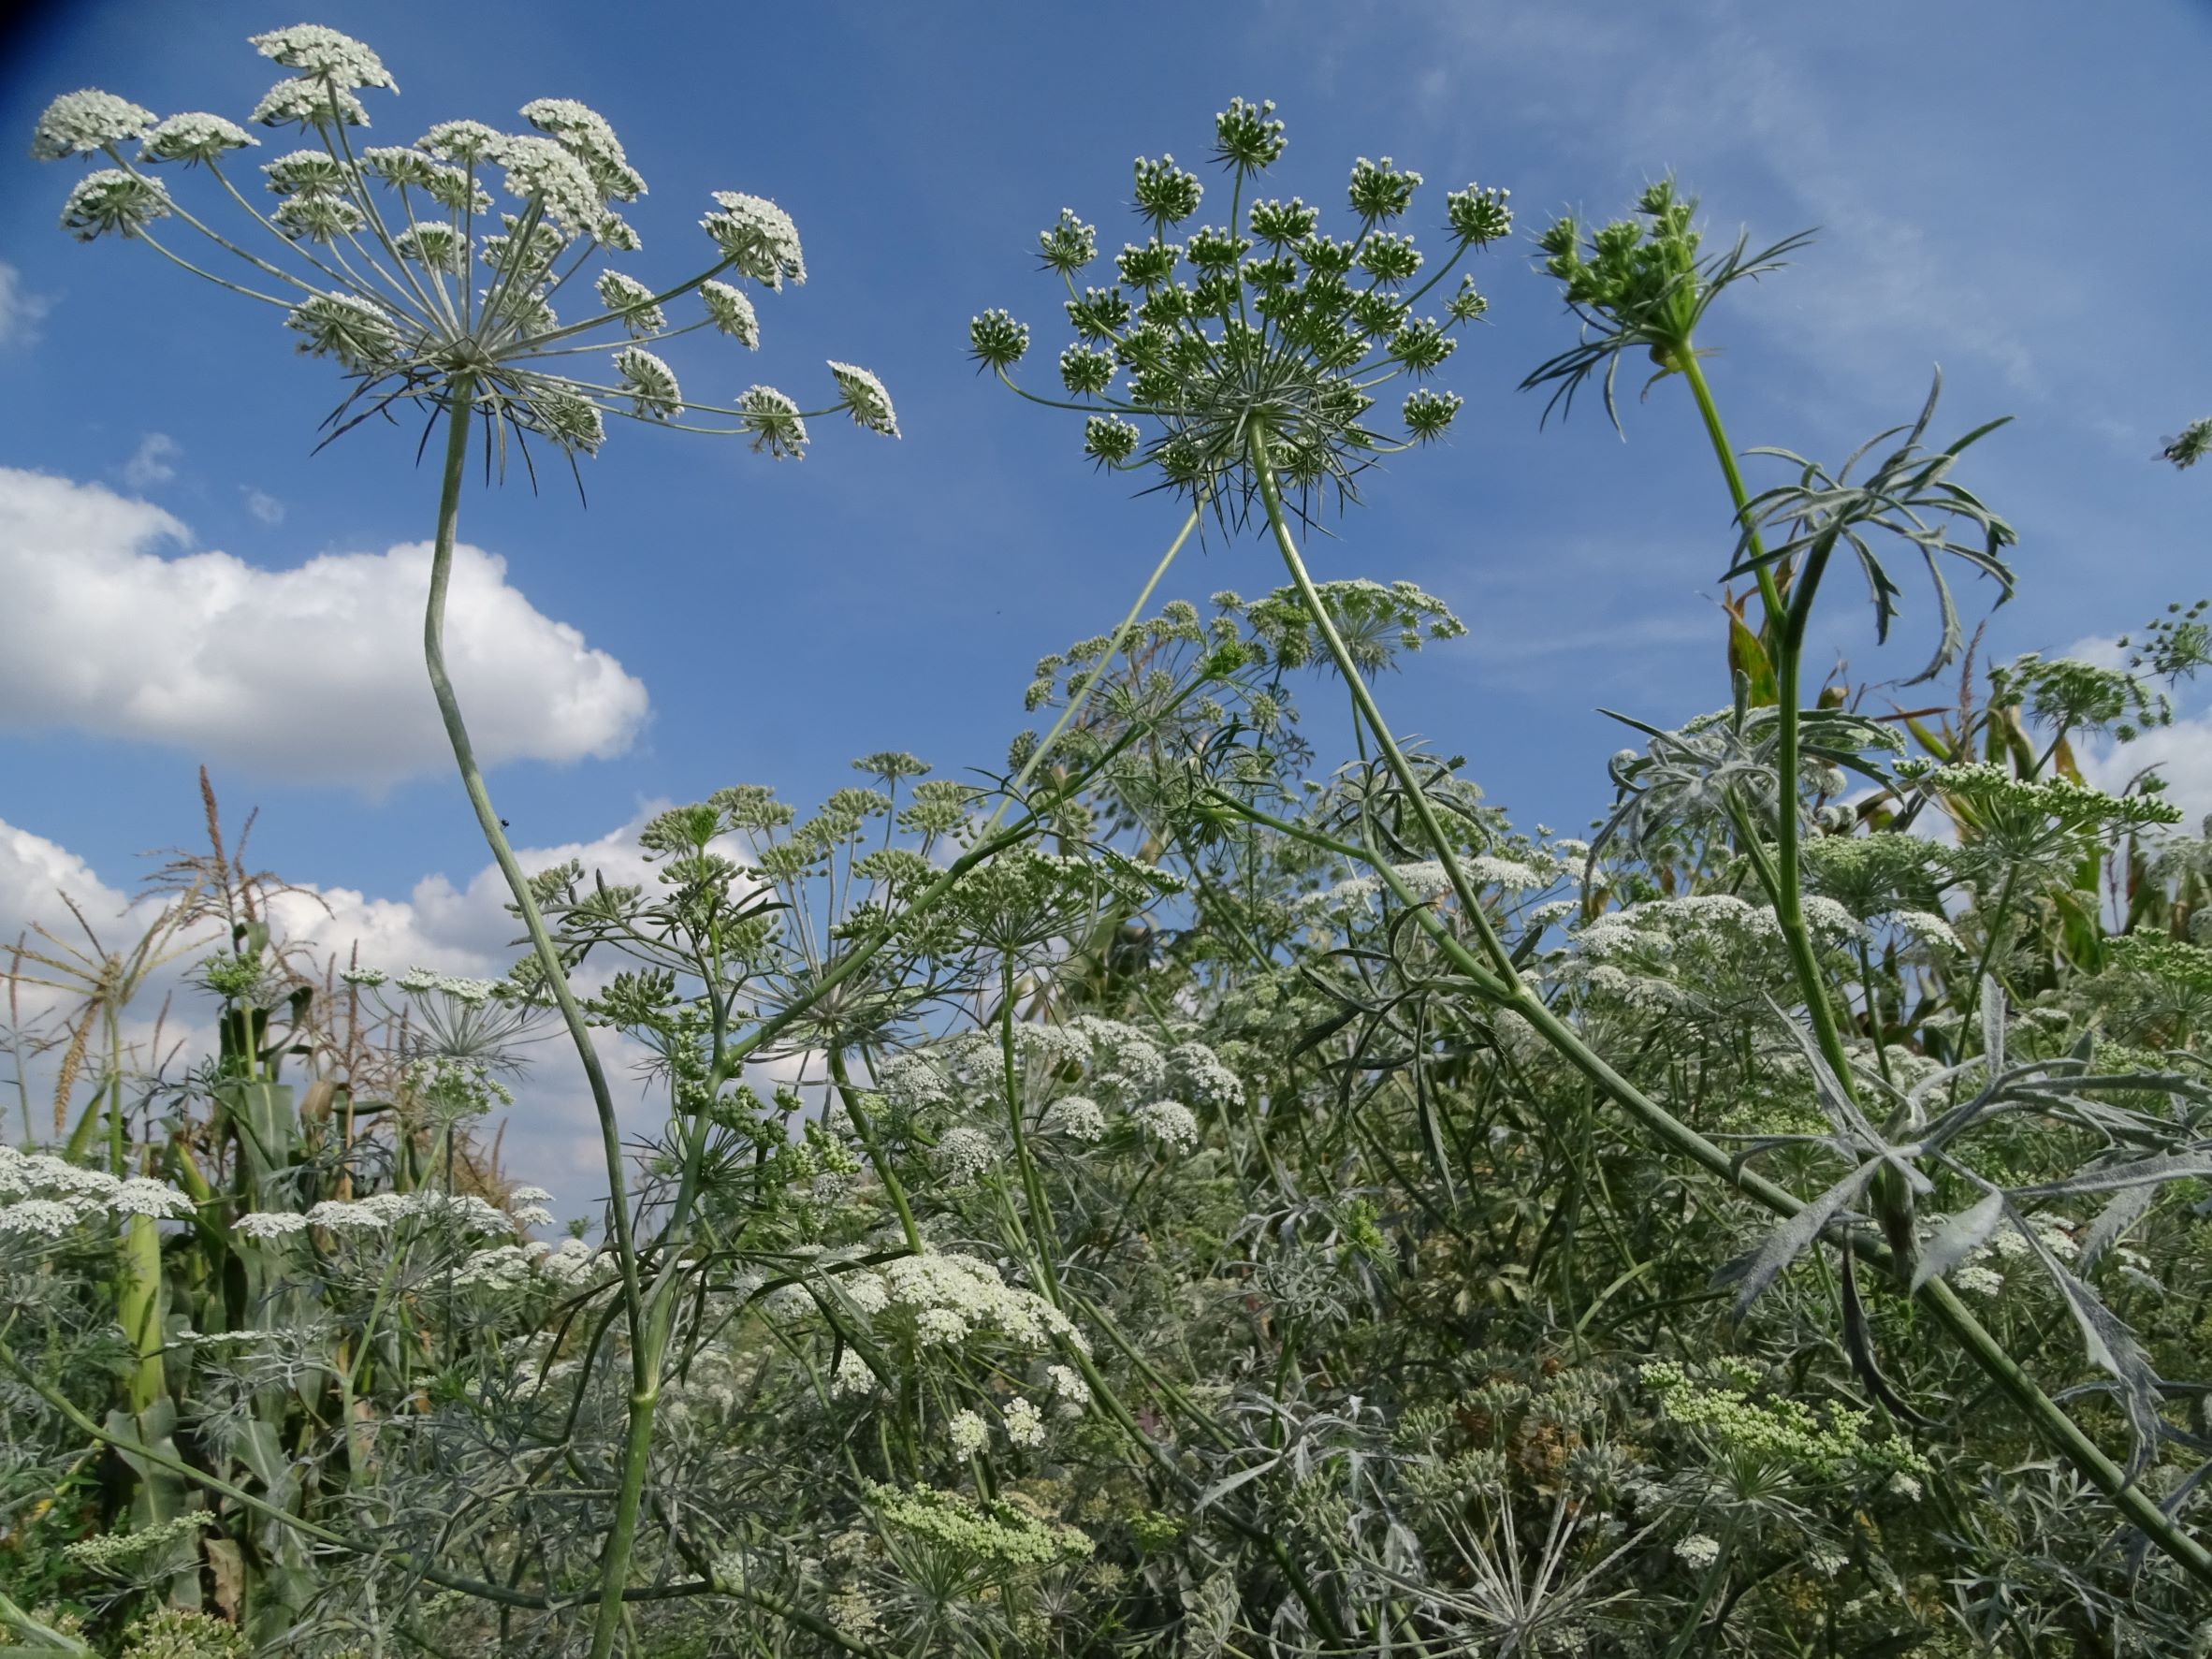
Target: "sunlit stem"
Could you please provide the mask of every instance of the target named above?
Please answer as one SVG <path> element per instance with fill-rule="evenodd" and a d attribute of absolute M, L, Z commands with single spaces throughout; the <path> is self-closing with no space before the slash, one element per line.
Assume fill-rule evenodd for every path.
<path fill-rule="evenodd" d="M 1003 1088 L 1016 1164 L 1022 1180 L 1028 1209 L 1028 1231 L 1042 1286 L 1053 1305 L 1065 1311 L 1053 1254 L 1056 1234 L 1041 1180 L 1028 1147 L 1024 1121 L 1024 1107 L 1017 1066 L 1015 1028 L 1015 981 L 1012 952 L 1009 950 L 1002 953 L 999 1019 Z"/>
<path fill-rule="evenodd" d="M 188 272 L 221 287 L 242 296 L 289 311 L 292 305 L 284 299 L 250 289 L 207 271 L 167 248 L 147 232 L 140 229 L 137 237 L 163 256 Z"/>
<path fill-rule="evenodd" d="M 1274 541 L 1303 603 L 1349 691 L 1361 720 L 1372 733 L 1433 851 L 1445 869 L 1463 916 L 1474 930 L 1497 976 L 1517 982 L 1515 967 L 1460 864 L 1451 837 L 1447 836 L 1427 795 L 1390 728 L 1317 592 L 1292 537 L 1272 466 L 1264 427 L 1255 423 L 1247 434 L 1248 451 Z"/>
<path fill-rule="evenodd" d="M 426 663 L 456 761 L 483 835 L 516 901 L 549 989 L 579 1055 L 593 1097 L 609 1187 L 608 1213 L 630 1336 L 633 1377 L 630 1429 L 624 1448 L 617 1515 L 601 1561 L 601 1601 L 593 1645 L 594 1659 L 606 1659 L 618 1623 L 635 1529 L 658 1387 L 630 1222 L 619 1127 L 607 1080 L 556 947 L 488 795 L 445 663 L 443 636 L 474 383 L 463 374 L 449 388 L 447 409 L 448 432 L 424 636 Z"/>
<path fill-rule="evenodd" d="M 985 829 L 995 828 L 1102 681 L 1157 587 L 1200 522 L 1203 507 L 1202 496 L 1153 571 L 1127 615 L 1112 634 L 1097 667 L 1073 695 L 1054 726 L 1031 752 Z"/>

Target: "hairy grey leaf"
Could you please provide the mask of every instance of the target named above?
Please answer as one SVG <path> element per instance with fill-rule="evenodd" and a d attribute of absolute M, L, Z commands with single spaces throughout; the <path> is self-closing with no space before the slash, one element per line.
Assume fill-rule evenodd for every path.
<path fill-rule="evenodd" d="M 2212 1174 L 2212 1150 L 2203 1150 L 2090 1168 L 2055 1182 L 2015 1189 L 2014 1197 L 2059 1197 L 2157 1185 L 2167 1181 Z"/>
<path fill-rule="evenodd" d="M 2014 1222 L 2065 1300 L 2082 1336 L 2085 1353 L 2091 1362 L 2114 1377 L 2131 1429 L 2130 1479 L 2134 1477 L 2155 1453 L 2162 1423 L 2158 1411 L 2160 1378 L 2131 1328 L 2108 1308 L 2097 1292 L 2060 1263 L 2035 1230 L 2015 1212 Z"/>
<path fill-rule="evenodd" d="M 1950 1216 L 1922 1246 L 1910 1287 L 1915 1293 L 1932 1277 L 1945 1275 L 1988 1241 L 2006 1216 L 2006 1197 L 2001 1191 L 1993 1191 L 1966 1210 Z"/>
<path fill-rule="evenodd" d="M 2090 1270 L 2111 1245 L 2150 1208 L 2157 1196 L 2156 1184 L 2147 1182 L 2121 1189 L 2103 1206 L 2082 1240 L 2078 1259 L 2083 1273 Z"/>
<path fill-rule="evenodd" d="M 1772 1282 L 1864 1190 L 1883 1165 L 1883 1159 L 1872 1159 L 1860 1166 L 1772 1231 L 1754 1250 L 1728 1262 L 1713 1274 L 1710 1283 L 1716 1287 L 1733 1284 L 1739 1287 L 1731 1309 L 1731 1318 L 1739 1318 Z"/>

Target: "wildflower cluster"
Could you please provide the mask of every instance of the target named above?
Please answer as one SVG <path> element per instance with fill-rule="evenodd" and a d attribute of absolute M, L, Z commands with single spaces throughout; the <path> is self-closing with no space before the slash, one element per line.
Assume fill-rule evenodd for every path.
<path fill-rule="evenodd" d="M 331 359 L 354 385 L 329 423 L 335 435 L 406 402 L 431 412 L 461 404 L 527 453 L 534 438 L 570 458 L 600 450 L 607 415 L 750 438 L 755 451 L 795 458 L 806 451 L 807 419 L 843 413 L 866 429 L 898 436 L 887 391 L 868 371 L 832 361 L 834 401 L 808 411 L 775 388 L 756 384 L 720 399 L 687 398 L 656 345 L 707 328 L 758 349 L 758 315 L 743 284 L 776 291 L 807 276 L 797 233 L 786 212 L 763 197 L 719 190 L 700 223 L 715 255 L 708 269 L 662 286 L 605 266 L 589 284 L 597 307 L 563 325 L 553 302 L 590 264 L 640 252 L 642 239 L 621 211 L 648 190 L 607 121 L 575 100 L 543 97 L 521 107 L 526 134 L 465 120 L 440 122 L 408 146 L 357 144 L 352 134 L 371 124 L 361 90 L 398 91 L 377 55 L 359 41 L 315 24 L 255 36 L 260 54 L 293 71 L 251 111 L 250 125 L 297 132 L 310 142 L 265 164 L 262 205 L 226 169 L 261 139 L 224 116 L 192 112 L 165 119 L 108 93 L 85 91 L 56 98 L 36 124 L 32 153 L 41 158 L 106 157 L 69 192 L 61 223 L 84 241 L 109 235 L 143 242 L 192 273 L 280 311 L 301 353 Z M 160 168 L 204 169 L 247 225 L 238 236 L 177 204 Z M 220 256 L 212 272 L 166 240 L 170 218 Z M 671 318 L 677 301 L 696 302 L 695 318 Z"/>
<path fill-rule="evenodd" d="M 0 1143 L 0 1234 L 58 1240 L 83 1222 L 145 1216 L 156 1219 L 191 1216 L 196 1209 L 189 1196 L 169 1183 L 146 1176 L 118 1177 L 105 1171 L 83 1167 L 47 1153 L 25 1154 Z"/>
<path fill-rule="evenodd" d="M 1447 196 L 1448 255 L 1423 278 L 1426 257 L 1402 227 L 1423 177 L 1385 158 L 1357 161 L 1346 188 L 1351 222 L 1342 238 L 1321 230 L 1322 212 L 1300 199 L 1257 198 L 1259 182 L 1287 144 L 1272 104 L 1235 100 L 1216 116 L 1213 159 L 1230 175 L 1225 222 L 1195 225 L 1207 187 L 1168 155 L 1135 162 L 1134 203 L 1145 238 L 1122 248 L 1107 286 L 1076 283 L 1099 260 L 1098 231 L 1068 210 L 1040 236 L 1041 264 L 1062 281 L 1073 339 L 1057 358 L 1069 407 L 1087 411 L 1084 452 L 1108 470 L 1157 469 L 1167 486 L 1200 502 L 1247 499 L 1257 487 L 1247 451 L 1255 433 L 1265 438 L 1281 475 L 1302 492 L 1329 487 L 1349 499 L 1357 473 L 1378 458 L 1444 436 L 1463 400 L 1424 385 L 1453 353 L 1458 331 L 1488 310 L 1470 275 L 1439 299 L 1440 318 L 1419 310 L 1466 255 L 1510 233 L 1506 191 L 1472 184 Z M 969 325 L 970 356 L 1009 384 L 1029 345 L 1029 328 L 1003 310 L 985 311 Z M 1403 436 L 1391 437 L 1368 419 L 1379 387 L 1403 377 L 1415 383 L 1397 410 Z"/>

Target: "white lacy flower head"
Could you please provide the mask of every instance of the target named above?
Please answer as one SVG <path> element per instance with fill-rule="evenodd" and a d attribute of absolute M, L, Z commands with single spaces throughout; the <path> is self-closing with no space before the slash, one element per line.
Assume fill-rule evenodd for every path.
<path fill-rule="evenodd" d="M 611 269 L 602 272 L 595 284 L 595 289 L 604 307 L 609 312 L 619 315 L 632 338 L 645 338 L 665 329 L 666 320 L 662 309 L 654 302 L 653 291 L 644 284 L 619 272 Z"/>
<path fill-rule="evenodd" d="M 1070 1023 L 1092 1045 L 1093 1086 L 1109 1099 L 1125 1104 L 1155 1097 L 1168 1084 L 1168 1059 L 1149 1038 L 1130 1026 L 1096 1016 L 1084 1015 Z"/>
<path fill-rule="evenodd" d="M 876 1393 L 878 1385 L 876 1376 L 856 1350 L 847 1346 L 840 1356 L 833 1376 L 830 1392 L 835 1399 L 855 1396 L 866 1397 Z"/>
<path fill-rule="evenodd" d="M 195 112 L 174 115 L 164 120 L 148 131 L 138 159 L 146 163 L 181 162 L 190 166 L 211 161 L 232 150 L 255 146 L 260 142 L 236 123 L 211 113 Z"/>
<path fill-rule="evenodd" d="M 610 124 L 594 111 L 575 100 L 545 98 L 527 103 L 519 111 L 526 120 L 570 150 L 592 175 L 596 186 L 607 197 L 627 201 L 646 193 L 645 182 L 629 164 L 624 151 Z"/>
<path fill-rule="evenodd" d="M 546 1276 L 564 1286 L 578 1287 L 599 1277 L 606 1268 L 606 1262 L 598 1251 L 582 1240 L 572 1238 L 562 1241 L 538 1259 L 539 1269 Z"/>
<path fill-rule="evenodd" d="M 1329 888 L 1303 895 L 1294 902 L 1294 909 L 1304 914 L 1315 916 L 1359 909 L 1374 899 L 1382 889 L 1378 879 L 1373 876 L 1361 876 L 1345 880 Z"/>
<path fill-rule="evenodd" d="M 1091 1392 L 1087 1384 L 1080 1375 L 1070 1367 L 1056 1363 L 1047 1366 L 1046 1373 L 1054 1397 L 1076 1406 L 1086 1404 L 1091 1401 Z"/>
<path fill-rule="evenodd" d="M 249 1212 L 238 1217 L 233 1224 L 233 1230 L 248 1238 L 257 1240 L 270 1240 L 303 1231 L 310 1224 L 306 1215 L 293 1212 Z"/>
<path fill-rule="evenodd" d="M 1086 1143 L 1094 1143 L 1103 1138 L 1106 1128 L 1104 1113 L 1096 1101 L 1082 1096 L 1068 1096 L 1054 1103 L 1044 1113 L 1042 1123 L 1043 1128 Z"/>
<path fill-rule="evenodd" d="M 765 197 L 720 191 L 701 223 L 722 254 L 721 264 L 663 290 L 622 272 L 586 277 L 603 302 L 596 313 L 564 327 L 554 318 L 550 295 L 601 255 L 637 252 L 641 239 L 615 209 L 647 191 L 606 119 L 573 98 L 535 98 L 521 108 L 527 133 L 464 119 L 435 124 L 412 146 L 355 146 L 344 129 L 369 124 L 362 91 L 398 92 L 393 76 L 366 43 L 322 25 L 302 24 L 254 36 L 255 50 L 291 73 L 261 97 L 245 124 L 208 112 L 184 112 L 158 122 L 151 109 L 92 89 L 57 97 L 38 118 L 31 149 L 39 159 L 104 155 L 116 163 L 76 182 L 62 221 L 76 236 L 153 240 L 156 221 L 247 262 L 232 280 L 170 253 L 181 268 L 276 306 L 300 348 L 358 377 L 340 413 L 386 410 L 397 400 L 458 420 L 480 413 L 521 439 L 544 438 L 571 457 L 599 450 L 609 415 L 735 436 L 778 458 L 800 455 L 809 411 L 770 387 L 755 387 L 718 406 L 685 403 L 667 363 L 624 352 L 620 341 L 662 333 L 667 302 L 697 291 L 712 327 L 755 350 L 760 322 L 741 284 L 779 289 L 808 275 L 799 238 L 789 215 Z M 267 213 L 244 201 L 220 166 L 226 157 L 257 142 L 248 125 L 298 129 L 315 147 L 284 158 L 269 176 L 284 203 Z M 882 380 L 863 367 L 833 361 L 837 409 L 869 430 L 896 437 L 899 424 Z M 226 197 L 212 213 L 181 213 L 163 181 L 125 160 L 119 146 L 138 139 L 137 162 L 212 170 Z M 266 258 L 240 243 L 271 231 L 286 246 Z M 496 179 L 517 206 L 501 212 L 485 183 Z M 493 273 L 480 291 L 471 282 L 478 260 Z M 320 248 L 348 248 L 347 258 L 332 262 Z M 399 198 L 378 208 L 373 191 L 392 191 Z M 242 226 L 221 224 L 237 208 Z"/>
<path fill-rule="evenodd" d="M 549 1209 L 542 1205 L 523 1205 L 510 1208 L 509 1215 L 515 1226 L 519 1229 L 552 1226 L 556 1217 Z"/>
<path fill-rule="evenodd" d="M 754 384 L 739 395 L 735 404 L 743 429 L 753 435 L 753 449 L 779 458 L 802 458 L 809 438 L 797 404 L 786 395 L 773 387 Z"/>
<path fill-rule="evenodd" d="M 510 1244 L 492 1247 L 472 1253 L 455 1273 L 452 1281 L 457 1287 L 500 1290 L 518 1289 L 530 1284 L 534 1274 L 535 1259 L 527 1247 Z"/>
<path fill-rule="evenodd" d="M 997 1148 L 990 1137 L 979 1129 L 963 1126 L 948 1130 L 940 1140 L 936 1150 L 936 1160 L 954 1186 L 963 1186 L 970 1183 L 997 1162 Z"/>
<path fill-rule="evenodd" d="M 1507 892 L 1523 892 L 1541 888 L 1549 884 L 1549 877 L 1523 862 L 1489 855 L 1479 855 L 1460 861 L 1474 883 L 1482 886 L 1493 886 Z"/>
<path fill-rule="evenodd" d="M 677 378 L 664 360 L 640 347 L 629 347 L 615 355 L 613 366 L 632 401 L 631 414 L 643 418 L 671 420 L 683 412 L 684 404 Z"/>
<path fill-rule="evenodd" d="M 88 174 L 72 188 L 64 205 L 60 225 L 82 241 L 111 232 L 129 240 L 141 234 L 148 226 L 174 211 L 166 188 L 160 182 L 112 168 L 102 168 Z"/>
<path fill-rule="evenodd" d="M 120 1215 L 151 1216 L 157 1219 L 185 1217 L 194 1214 L 195 1207 L 189 1197 L 171 1184 L 150 1177 L 134 1177 L 123 1180 L 106 1199 L 107 1207 Z"/>
<path fill-rule="evenodd" d="M 604 230 L 614 217 L 604 207 L 600 186 L 589 167 L 562 144 L 553 139 L 520 136 L 505 136 L 489 157 L 503 167 L 503 189 L 520 201 L 539 203 L 546 220 L 567 236 L 590 235 L 606 241 Z"/>
<path fill-rule="evenodd" d="M 1044 1422 L 1036 1405 L 1026 1398 L 1017 1396 L 1008 1401 L 1003 1410 L 1003 1426 L 1009 1442 L 1016 1447 L 1032 1448 L 1041 1447 L 1047 1438 Z"/>
<path fill-rule="evenodd" d="M 1006 1285 L 995 1268 L 978 1259 L 961 1254 L 928 1251 L 888 1261 L 876 1274 L 886 1295 L 889 1313 L 904 1313 L 913 1318 L 918 1337 L 925 1346 L 961 1342 L 979 1332 L 990 1332 L 1029 1349 L 1043 1349 L 1057 1339 L 1088 1352 L 1088 1342 L 1059 1309 L 1034 1292 Z M 838 1281 L 856 1301 L 860 1274 L 844 1274 Z"/>
<path fill-rule="evenodd" d="M 550 1191 L 540 1186 L 526 1185 L 515 1188 L 507 1195 L 510 1205 L 546 1204 L 550 1202 L 554 1196 Z"/>
<path fill-rule="evenodd" d="M 1674 1547 L 1674 1553 L 1694 1569 L 1701 1570 L 1710 1567 L 1719 1557 L 1720 1546 L 1717 1540 L 1705 1534 L 1694 1534 L 1677 1542 Z"/>
<path fill-rule="evenodd" d="M 125 140 L 143 137 L 155 124 L 154 113 L 120 97 L 93 88 L 55 97 L 45 109 L 35 125 L 31 154 L 37 160 L 54 160 L 75 155 L 97 153 Z"/>
<path fill-rule="evenodd" d="M 1419 899 L 1432 899 L 1452 891 L 1450 877 L 1441 861 L 1430 860 L 1392 866 L 1392 875 Z"/>
<path fill-rule="evenodd" d="M 90 1207 L 65 1201 L 22 1198 L 0 1207 L 0 1233 L 31 1234 L 56 1239 L 93 1211 Z"/>
<path fill-rule="evenodd" d="M 1245 1093 L 1240 1081 L 1207 1045 L 1189 1041 L 1171 1049 L 1167 1056 L 1176 1081 L 1192 1099 L 1219 1112 L 1240 1105 Z"/>
<path fill-rule="evenodd" d="M 481 1197 L 472 1194 L 448 1195 L 426 1188 L 409 1195 L 416 1216 L 466 1232 L 495 1234 L 511 1231 L 514 1225 L 509 1217 Z"/>
<path fill-rule="evenodd" d="M 788 214 L 772 201 L 740 193 L 717 191 L 711 196 L 720 210 L 700 221 L 739 274 L 777 290 L 787 278 L 797 285 L 806 283 L 806 269 L 795 226 Z"/>
<path fill-rule="evenodd" d="M 1804 919 L 1809 928 L 1816 934 L 1826 934 L 1837 939 L 1855 939 L 1864 937 L 1866 929 L 1840 902 L 1823 895 L 1806 895 L 1803 900 Z"/>
<path fill-rule="evenodd" d="M 952 1416 L 947 1424 L 948 1440 L 955 1456 L 965 1459 L 975 1456 L 983 1450 L 988 1442 L 989 1431 L 984 1419 L 974 1411 L 965 1409 Z"/>
<path fill-rule="evenodd" d="M 717 329 L 750 349 L 758 350 L 759 329 L 757 314 L 751 301 L 740 289 L 721 282 L 709 280 L 701 284 L 700 295 L 709 317 Z"/>
<path fill-rule="evenodd" d="M 295 125 L 307 129 L 324 130 L 336 126 L 364 127 L 370 124 L 366 109 L 353 91 L 341 86 L 329 86 L 318 78 L 300 78 L 279 82 L 266 94 L 248 118 L 255 124 L 274 127 Z"/>
<path fill-rule="evenodd" d="M 1978 1262 L 1969 1262 L 1958 1267 L 1950 1277 L 1957 1289 L 1983 1296 L 1995 1296 L 2003 1289 L 2003 1277 L 1990 1267 Z"/>
<path fill-rule="evenodd" d="M 1131 1115 L 1133 1121 L 1147 1134 L 1171 1150 L 1184 1152 L 1194 1150 L 1199 1142 L 1199 1126 L 1188 1107 L 1171 1099 L 1159 1099 L 1137 1109 Z"/>
<path fill-rule="evenodd" d="M 397 86 L 374 51 L 358 40 L 319 24 L 299 24 L 252 36 L 249 42 L 265 57 L 305 77 L 324 79 L 342 87 L 372 87 L 397 92 Z"/>
<path fill-rule="evenodd" d="M 1868 926 L 1876 928 L 1886 926 L 1923 947 L 1943 953 L 1956 953 L 1962 948 L 1948 919 L 1933 912 L 1906 910 L 1885 913 L 1869 919 Z"/>
<path fill-rule="evenodd" d="M 338 1233 L 381 1232 L 389 1229 L 393 1218 L 386 1209 L 372 1206 L 369 1201 L 321 1201 L 305 1212 L 309 1226 L 324 1228 Z"/>
<path fill-rule="evenodd" d="M 833 360 L 827 364 L 840 392 L 840 404 L 861 428 L 894 439 L 900 435 L 889 394 L 879 378 L 865 369 Z"/>
<path fill-rule="evenodd" d="M 881 1279 L 871 1273 L 848 1273 L 835 1275 L 831 1281 L 844 1295 L 850 1304 L 866 1317 L 880 1312 L 890 1304 L 890 1294 Z"/>

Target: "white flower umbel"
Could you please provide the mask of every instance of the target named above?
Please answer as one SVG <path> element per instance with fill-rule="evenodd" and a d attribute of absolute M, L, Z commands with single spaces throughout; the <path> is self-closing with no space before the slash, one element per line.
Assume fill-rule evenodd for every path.
<path fill-rule="evenodd" d="M 1036 1405 L 1026 1399 L 1018 1396 L 1009 1400 L 1003 1410 L 1003 1426 L 1009 1442 L 1017 1447 L 1037 1448 L 1044 1444 L 1046 1433 L 1044 1422 Z"/>
<path fill-rule="evenodd" d="M 988 1426 L 982 1418 L 973 1410 L 963 1410 L 952 1416 L 947 1424 L 948 1438 L 954 1455 L 963 1459 L 971 1458 L 981 1453 L 988 1443 L 989 1433 Z"/>
<path fill-rule="evenodd" d="M 1169 1150 L 1186 1153 L 1196 1148 L 1199 1139 L 1199 1127 L 1189 1108 L 1172 1100 L 1161 1099 L 1139 1108 L 1131 1115 L 1134 1122 L 1148 1135 Z"/>
<path fill-rule="evenodd" d="M 612 271 L 596 278 L 597 313 L 563 327 L 546 302 L 600 255 L 637 249 L 641 239 L 615 209 L 648 191 L 609 122 L 578 101 L 546 97 L 522 106 L 525 134 L 466 119 L 438 123 L 412 145 L 357 147 L 350 132 L 371 123 L 361 92 L 396 94 L 396 80 L 368 45 L 323 25 L 302 24 L 254 36 L 261 55 L 294 72 L 265 95 L 244 124 L 205 111 L 167 117 L 96 89 L 67 94 L 50 104 L 33 132 L 36 158 L 100 157 L 109 162 L 69 192 L 63 225 L 80 238 L 147 240 L 180 268 L 284 312 L 304 352 L 331 357 L 358 379 L 332 425 L 335 431 L 403 402 L 431 413 L 462 402 L 525 447 L 534 438 L 571 457 L 597 452 L 607 415 L 747 437 L 775 457 L 803 450 L 806 416 L 842 412 L 874 433 L 899 435 L 890 399 L 877 376 L 850 363 L 830 365 L 837 400 L 814 411 L 763 387 L 725 406 L 684 402 L 667 364 L 622 356 L 622 339 L 713 329 L 757 349 L 759 320 L 740 283 L 779 290 L 807 277 L 798 234 L 789 215 L 763 196 L 719 191 L 703 220 L 716 262 L 665 287 Z M 255 142 L 250 125 L 296 129 L 312 141 L 267 168 L 275 208 L 257 205 L 225 170 L 227 159 Z M 211 175 L 210 209 L 182 211 L 150 168 L 175 164 Z M 170 217 L 213 253 L 213 262 L 148 232 Z M 495 273 L 489 287 L 473 292 L 466 272 L 478 259 Z M 703 315 L 672 321 L 671 303 L 696 295 Z M 491 185 L 514 204 L 502 211 Z"/>

